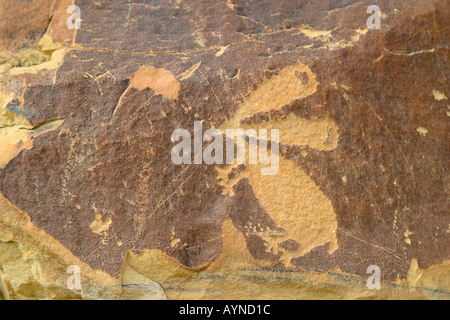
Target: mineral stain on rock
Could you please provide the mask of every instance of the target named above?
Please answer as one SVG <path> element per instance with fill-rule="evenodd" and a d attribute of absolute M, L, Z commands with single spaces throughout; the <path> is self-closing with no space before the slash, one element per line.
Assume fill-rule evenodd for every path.
<path fill-rule="evenodd" d="M 160 94 L 167 98 L 176 99 L 178 98 L 178 94 L 180 90 L 180 84 L 169 71 L 161 68 L 157 68 L 149 66 L 142 67 L 136 72 L 131 80 L 131 85 L 135 88 L 142 90 L 149 88 L 154 90 L 155 94 Z"/>

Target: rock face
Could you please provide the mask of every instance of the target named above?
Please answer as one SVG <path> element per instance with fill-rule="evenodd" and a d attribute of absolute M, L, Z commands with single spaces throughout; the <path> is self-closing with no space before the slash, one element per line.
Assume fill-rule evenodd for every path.
<path fill-rule="evenodd" d="M 181 1 L 87 0 L 15 1 L 13 15 L 10 7 L 0 5 L 1 23 L 0 64 L 0 273 L 3 298 L 236 298 L 449 298 L 449 130 L 449 22 L 448 0 L 376 1 L 381 11 L 380 29 L 367 28 L 369 2 L 357 0 L 315 1 L 262 0 L 258 1 L 223 0 Z M 279 158 L 277 174 L 262 175 L 268 164 L 225 164 L 189 163 L 177 165 L 172 159 L 173 131 L 186 128 L 194 139 L 194 124 L 201 122 L 203 130 L 252 129 L 279 130 Z M 368 266 L 376 266 L 381 276 L 381 290 L 366 288 Z M 77 266 L 81 272 L 81 289 L 67 286 L 67 266 Z M 74 4 L 80 8 L 81 28 L 69 29 L 67 7 Z"/>

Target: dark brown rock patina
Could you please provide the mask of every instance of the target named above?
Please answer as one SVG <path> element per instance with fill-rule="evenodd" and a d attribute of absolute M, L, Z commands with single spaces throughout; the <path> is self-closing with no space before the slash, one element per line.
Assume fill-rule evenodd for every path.
<path fill-rule="evenodd" d="M 258 113 L 245 121 L 252 123 L 285 118 L 292 114 L 301 119 L 330 119 L 336 124 L 338 136 L 336 148 L 329 150 L 281 143 L 281 155 L 307 174 L 331 203 L 337 223 L 337 249 L 329 253 L 329 244 L 318 245 L 304 255 L 291 259 L 291 266 L 320 271 L 339 269 L 347 273 L 365 275 L 368 265 L 379 265 L 384 280 L 405 277 L 414 257 L 422 269 L 450 258 L 448 189 L 449 129 L 448 100 L 435 98 L 433 91 L 448 96 L 449 56 L 448 6 L 445 1 L 377 1 L 385 16 L 380 30 L 366 30 L 367 1 L 99 1 L 74 1 L 81 8 L 82 24 L 56 72 L 54 83 L 29 81 L 8 108 L 26 118 L 32 126 L 39 126 L 53 120 L 64 120 L 58 128 L 35 137 L 32 148 L 24 150 L 0 169 L 0 192 L 17 207 L 29 214 L 33 223 L 58 240 L 83 262 L 117 277 L 127 251 L 140 252 L 146 249 L 159 249 L 185 266 L 193 268 L 217 259 L 222 249 L 222 221 L 228 217 L 245 236 L 249 251 L 257 259 L 280 262 L 280 253 L 268 251 L 264 240 L 256 233 L 245 233 L 246 227 L 255 223 L 275 232 L 283 232 L 259 200 L 247 178 L 235 184 L 233 194 L 224 194 L 215 165 L 174 165 L 171 160 L 171 133 L 178 128 L 193 130 L 193 121 L 202 120 L 204 128 L 218 128 L 233 116 L 245 99 L 268 79 L 292 65 L 307 65 L 316 77 L 317 89 L 309 96 L 291 101 L 278 110 Z M 138 89 L 132 85 L 133 76 L 144 66 L 166 70 L 180 86 L 175 97 L 150 88 Z M 97 215 L 112 222 L 106 232 L 94 233 L 91 226 Z M 303 245 L 291 239 L 280 246 L 294 251 Z M 305 84 L 312 80 L 305 74 L 298 74 L 299 82 Z M 171 245 L 173 238 L 181 239 L 176 245 Z"/>

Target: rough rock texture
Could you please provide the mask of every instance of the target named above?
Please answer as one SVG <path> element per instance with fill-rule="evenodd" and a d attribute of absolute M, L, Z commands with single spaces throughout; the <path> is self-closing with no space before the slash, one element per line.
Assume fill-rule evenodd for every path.
<path fill-rule="evenodd" d="M 449 22 L 448 0 L 381 1 L 341 0 L 330 1 L 286 0 L 237 1 L 69 0 L 28 1 L 8 0 L 9 6 L 1 5 L 0 71 L 0 290 L 5 298 L 156 298 L 298 298 L 450 298 L 449 191 Z M 202 121 L 204 129 L 280 129 L 280 166 L 277 175 L 261 176 L 262 165 L 173 165 L 171 132 L 180 127 L 193 132 L 195 121 Z M 381 30 L 367 29 L 367 6 L 377 4 L 382 10 Z M 81 267 L 82 290 L 70 290 L 66 285 L 68 265 Z M 366 288 L 367 269 L 371 264 L 380 267 L 382 284 L 380 291 Z M 81 29 L 67 29 L 67 7 L 73 3 L 81 8 Z"/>

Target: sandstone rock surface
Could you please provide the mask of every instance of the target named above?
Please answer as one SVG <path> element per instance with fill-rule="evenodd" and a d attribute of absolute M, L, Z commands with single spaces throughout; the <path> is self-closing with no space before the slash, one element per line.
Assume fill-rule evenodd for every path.
<path fill-rule="evenodd" d="M 0 65 L 0 290 L 3 298 L 20 299 L 246 299 L 450 298 L 449 139 L 449 9 L 448 0 L 376 1 L 381 10 L 381 29 L 367 29 L 369 1 L 207 0 L 192 1 L 92 0 L 8 0 L 10 6 L 0 4 Z M 171 160 L 172 134 L 179 127 L 194 132 L 194 121 L 201 121 L 204 129 L 278 129 L 280 142 L 279 170 L 275 175 L 261 175 L 262 164 L 229 165 L 187 164 L 177 165 Z M 368 266 L 379 266 L 382 281 L 380 290 L 370 290 L 366 285 Z M 72 5 L 80 7 L 81 29 L 69 29 L 67 8 Z M 81 273 L 81 290 L 68 287 L 68 266 L 77 266 Z"/>

